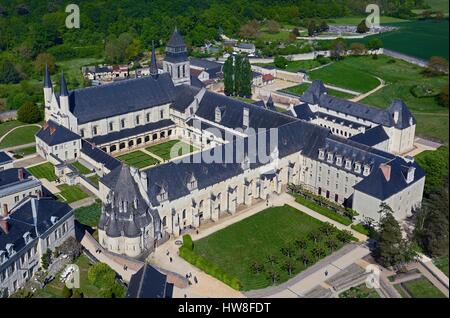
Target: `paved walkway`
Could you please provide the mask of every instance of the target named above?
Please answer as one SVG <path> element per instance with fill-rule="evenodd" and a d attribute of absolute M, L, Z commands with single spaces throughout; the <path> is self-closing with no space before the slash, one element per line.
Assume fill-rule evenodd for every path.
<path fill-rule="evenodd" d="M 13 164 L 15 168 L 27 168 L 41 164 L 45 162 L 46 162 L 46 160 L 38 155 L 37 154 L 34 156 L 28 156 L 21 159 L 14 160 Z"/>
<path fill-rule="evenodd" d="M 325 84 L 324 82 L 324 86 L 327 88 L 342 92 L 353 95 L 359 95 L 362 93 L 355 91 L 339 87 L 333 85 Z M 310 84 L 313 82 L 309 80 L 304 80 L 304 83 L 308 83 Z"/>
<path fill-rule="evenodd" d="M 370 91 L 363 94 L 359 95 L 352 99 L 349 101 L 356 102 L 360 101 L 369 96 L 373 94 L 379 90 L 386 86 L 386 85 L 385 81 L 381 78 L 374 76 L 380 81 L 380 85 Z"/>
<path fill-rule="evenodd" d="M 96 197 L 92 197 L 93 196 L 86 198 L 72 203 L 71 202 L 70 207 L 75 210 L 76 209 L 81 208 L 79 207 L 84 207 L 92 205 L 96 201 Z"/>
<path fill-rule="evenodd" d="M 414 147 L 415 148 L 401 155 L 405 156 L 409 156 L 413 157 L 419 154 L 424 151 L 431 150 L 435 150 L 441 146 L 443 145 L 441 144 L 433 141 L 418 137 L 416 137 L 414 141 Z"/>

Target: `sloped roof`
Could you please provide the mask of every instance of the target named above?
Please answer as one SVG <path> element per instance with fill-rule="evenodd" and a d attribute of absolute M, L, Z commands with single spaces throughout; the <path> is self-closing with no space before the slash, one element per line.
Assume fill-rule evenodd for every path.
<path fill-rule="evenodd" d="M 403 101 L 399 99 L 395 99 L 391 104 L 389 108 L 385 111 L 390 114 L 393 119 L 393 123 L 395 127 L 399 129 L 403 129 L 416 124 L 416 120 L 406 105 Z M 396 123 L 395 121 L 394 114 L 397 112 L 398 114 L 398 119 Z"/>
<path fill-rule="evenodd" d="M 120 166 L 121 162 L 90 143 L 84 140 L 82 140 L 82 147 L 81 152 L 95 161 L 104 165 L 107 169 L 111 171 Z"/>
<path fill-rule="evenodd" d="M 367 145 L 368 146 L 374 146 L 389 139 L 389 137 L 381 125 L 379 125 L 375 127 L 368 130 L 363 133 L 358 134 L 348 138 L 356 142 Z"/>
<path fill-rule="evenodd" d="M 172 298 L 173 290 L 173 284 L 167 282 L 167 276 L 163 274 L 150 265 L 145 263 L 143 267 L 131 277 L 126 295 L 126 298 Z"/>
<path fill-rule="evenodd" d="M 177 48 L 181 48 L 186 46 L 184 41 L 183 38 L 179 32 L 177 28 L 176 28 L 172 34 L 170 39 L 167 44 L 167 47 Z"/>
<path fill-rule="evenodd" d="M 175 88 L 175 96 L 174 101 L 170 107 L 180 112 L 184 112 L 187 107 L 193 102 L 195 97 L 198 93 L 200 90 L 199 88 L 187 85 L 180 85 Z"/>
<path fill-rule="evenodd" d="M 64 143 L 72 141 L 82 139 L 79 135 L 75 133 L 63 126 L 57 123 L 52 120 L 48 120 L 41 129 L 37 132 L 36 136 L 50 146 L 58 145 Z"/>
<path fill-rule="evenodd" d="M 5 164 L 11 162 L 13 160 L 11 156 L 10 156 L 4 151 L 0 151 L 0 164 Z"/>

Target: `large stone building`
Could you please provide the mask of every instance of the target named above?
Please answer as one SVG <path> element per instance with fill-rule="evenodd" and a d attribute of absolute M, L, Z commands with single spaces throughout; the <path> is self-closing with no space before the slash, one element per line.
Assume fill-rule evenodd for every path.
<path fill-rule="evenodd" d="M 104 171 L 105 176 L 100 182 L 98 193 L 104 204 L 99 229 L 100 243 L 109 250 L 135 257 L 149 250 L 169 235 L 179 236 L 186 229 L 199 226 L 206 221 L 216 221 L 226 214 L 232 214 L 255 203 L 285 191 L 288 184 L 296 184 L 338 203 L 357 210 L 360 219 L 367 217 L 377 219 L 379 203 L 386 202 L 393 208 L 395 217 L 400 220 L 411 215 L 421 202 L 425 176 L 420 167 L 410 158 L 396 156 L 413 146 L 415 121 L 403 103 L 397 100 L 387 111 L 379 111 L 363 105 L 329 97 L 320 82 L 315 82 L 295 107 L 285 113 L 277 112 L 266 106 L 249 104 L 191 85 L 186 48 L 179 32 L 175 31 L 168 45 L 164 68 L 165 73 L 158 74 L 153 53 L 150 76 L 118 82 L 111 85 L 68 91 L 63 76 L 59 94 L 53 91 L 48 72 L 45 80 L 46 120 L 65 136 L 60 141 L 79 148 L 70 150 L 64 160 L 74 159 L 77 152 L 93 161 L 109 162 L 109 168 Z M 111 155 L 169 139 L 180 139 L 201 149 L 179 160 L 174 160 L 142 170 L 133 169 L 119 163 Z M 72 133 L 78 135 L 81 143 L 77 146 L 68 136 Z M 51 153 L 61 148 L 54 144 L 42 147 Z M 38 139 L 38 143 L 47 143 L 47 137 Z M 51 134 L 52 129 L 38 134 Z M 377 140 L 368 142 L 371 136 Z"/>

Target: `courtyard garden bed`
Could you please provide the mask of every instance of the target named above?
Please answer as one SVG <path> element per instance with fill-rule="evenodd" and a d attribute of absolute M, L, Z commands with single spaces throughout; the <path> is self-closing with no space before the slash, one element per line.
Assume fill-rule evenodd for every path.
<path fill-rule="evenodd" d="M 38 179 L 46 179 L 51 182 L 56 180 L 57 178 L 56 174 L 55 173 L 54 167 L 51 163 L 47 162 L 42 164 L 28 168 L 27 169 L 30 173 Z"/>
<path fill-rule="evenodd" d="M 146 148 L 146 150 L 152 153 L 165 160 L 169 160 L 174 158 L 171 158 L 171 151 L 172 147 L 180 143 L 182 147 L 178 152 L 178 156 L 185 155 L 189 153 L 193 152 L 197 149 L 193 146 L 187 144 L 179 140 L 171 140 L 169 141 Z"/>
<path fill-rule="evenodd" d="M 26 156 L 31 155 L 36 153 L 36 147 L 34 146 L 30 146 L 32 147 L 27 147 L 19 149 L 12 151 L 14 158 L 19 159 L 20 159 Z"/>
<path fill-rule="evenodd" d="M 60 199 L 61 200 L 68 203 L 72 203 L 86 198 L 90 196 L 85 192 L 77 185 L 72 185 L 74 186 L 64 184 L 57 186 L 61 192 L 57 194 L 56 194 Z"/>
<path fill-rule="evenodd" d="M 434 286 L 429 280 L 423 277 L 419 279 L 406 282 L 401 284 L 407 292 L 412 298 L 445 298 L 445 295 L 441 293 L 441 291 Z"/>
<path fill-rule="evenodd" d="M 75 161 L 77 162 L 73 162 L 71 165 L 75 167 L 80 173 L 84 175 L 92 173 L 92 171 L 80 163 L 81 162 Z"/>
<path fill-rule="evenodd" d="M 433 260 L 434 265 L 440 269 L 448 278 L 449 274 L 449 256 L 442 256 L 444 257 L 440 257 Z"/>
<path fill-rule="evenodd" d="M 159 161 L 155 158 L 147 154 L 142 151 L 139 150 L 123 155 L 117 157 L 118 160 L 123 161 L 129 165 L 138 169 L 139 169 L 154 165 L 159 163 Z"/>
<path fill-rule="evenodd" d="M 352 235 L 345 231 L 340 231 L 328 223 L 324 223 L 290 206 L 286 206 L 270 208 L 197 241 L 187 244 L 186 240 L 180 250 L 180 256 L 209 274 L 223 281 L 234 288 L 246 291 L 263 288 L 284 282 L 331 253 L 339 249 L 346 243 L 351 241 Z"/>
<path fill-rule="evenodd" d="M 96 227 L 98 224 L 100 218 L 101 212 L 101 204 L 99 201 L 89 206 L 79 208 L 74 211 L 75 219 L 80 223 L 87 226 L 92 227 Z"/>
<path fill-rule="evenodd" d="M 339 298 L 380 298 L 379 294 L 377 293 L 375 289 L 368 288 L 365 284 L 361 284 L 361 285 L 353 287 L 339 294 Z"/>

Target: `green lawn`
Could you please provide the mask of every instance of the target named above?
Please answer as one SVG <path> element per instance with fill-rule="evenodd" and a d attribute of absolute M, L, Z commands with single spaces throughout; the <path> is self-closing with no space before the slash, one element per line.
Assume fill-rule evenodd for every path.
<path fill-rule="evenodd" d="M 72 203 L 86 198 L 90 196 L 86 193 L 77 185 L 70 186 L 70 185 L 63 184 L 56 187 L 62 191 L 56 195 L 63 201 L 68 203 Z"/>
<path fill-rule="evenodd" d="M 79 266 L 80 272 L 80 289 L 83 294 L 84 298 L 101 298 L 103 297 L 100 289 L 89 282 L 88 278 L 88 274 L 89 268 L 93 265 L 89 259 L 83 254 L 76 259 L 75 264 Z M 62 292 L 64 285 L 60 280 L 59 273 L 55 279 L 43 288 L 38 290 L 34 293 L 33 298 L 62 298 Z"/>
<path fill-rule="evenodd" d="M 363 224 L 359 223 L 357 224 L 352 224 L 351 227 L 354 230 L 358 232 L 367 236 L 370 234 L 369 229 Z"/>
<path fill-rule="evenodd" d="M 100 177 L 96 174 L 94 175 L 93 175 L 87 178 L 95 185 L 98 189 Z"/>
<path fill-rule="evenodd" d="M 346 291 L 342 292 L 344 293 L 339 294 L 339 298 L 380 298 L 379 294 L 377 293 L 375 289 L 371 289 L 366 286 L 365 284 L 361 284 L 361 285 L 354 287 L 351 288 Z"/>
<path fill-rule="evenodd" d="M 359 24 L 362 20 L 366 18 L 366 16 L 348 16 L 350 17 L 345 17 L 333 18 L 328 20 L 328 23 L 332 25 L 355 25 Z M 397 18 L 386 16 L 381 16 L 379 21 L 383 24 L 390 23 L 395 23 L 406 22 L 409 20 L 405 20 Z"/>
<path fill-rule="evenodd" d="M 434 88 L 440 89 L 448 84 L 448 77 L 444 76 L 432 77 L 425 77 L 422 73 L 423 69 L 415 65 L 396 59 L 385 56 L 380 56 L 375 60 L 370 57 L 364 56 L 360 57 L 348 57 L 343 60 L 321 69 L 319 71 L 325 72 L 331 68 L 335 76 L 336 66 L 340 69 L 348 69 L 347 73 L 355 71 L 364 73 L 368 76 L 371 75 L 380 77 L 386 81 L 387 86 L 362 100 L 361 103 L 376 107 L 383 108 L 389 107 L 393 99 L 398 98 L 403 99 L 417 120 L 416 132 L 418 135 L 443 141 L 448 143 L 448 130 L 449 126 L 448 115 L 448 109 L 443 107 L 438 104 L 435 97 L 425 97 L 419 98 L 414 96 L 411 92 L 412 88 L 418 85 L 423 85 Z"/>
<path fill-rule="evenodd" d="M 315 60 L 302 60 L 298 61 L 288 61 L 286 68 L 283 70 L 291 72 L 297 72 L 301 70 L 307 71 L 314 68 L 318 67 L 322 65 L 319 61 Z M 274 66 L 274 63 L 269 63 L 267 64 L 257 64 L 260 66 Z M 332 61 L 327 58 L 324 58 L 324 60 L 329 62 Z"/>
<path fill-rule="evenodd" d="M 442 256 L 444 257 L 440 257 L 433 260 L 434 265 L 438 267 L 448 278 L 449 274 L 449 256 Z"/>
<path fill-rule="evenodd" d="M 39 179 L 46 179 L 49 181 L 55 181 L 57 178 L 54 169 L 54 167 L 51 163 L 48 162 L 32 167 L 26 169 L 34 176 Z"/>
<path fill-rule="evenodd" d="M 101 212 L 101 205 L 100 201 L 86 207 L 79 208 L 74 211 L 75 217 L 75 219 L 79 221 L 82 224 L 86 225 L 90 227 L 96 227 L 98 224 L 100 218 Z"/>
<path fill-rule="evenodd" d="M 309 77 L 312 81 L 318 79 L 323 81 L 324 83 L 347 89 L 362 93 L 369 91 L 377 87 L 381 83 L 376 78 L 366 72 L 359 70 L 356 68 L 348 67 L 347 63 L 337 62 L 323 68 L 309 72 Z"/>
<path fill-rule="evenodd" d="M 295 95 L 301 96 L 310 86 L 310 83 L 304 83 L 281 90 Z M 335 90 L 331 89 L 327 89 L 327 92 L 329 95 L 344 99 L 350 99 L 356 96 L 354 95 L 353 95 Z"/>
<path fill-rule="evenodd" d="M 347 217 L 339 214 L 324 207 L 317 205 L 317 204 L 298 195 L 294 195 L 295 197 L 296 202 L 305 206 L 320 214 L 321 214 L 327 217 L 344 225 L 349 225 L 353 222 Z"/>
<path fill-rule="evenodd" d="M 286 205 L 282 207 L 273 207 L 245 219 L 200 240 L 194 242 L 194 252 L 202 257 L 207 261 L 217 266 L 232 277 L 239 279 L 242 284 L 242 290 L 250 290 L 268 287 L 273 284 L 267 273 L 272 269 L 279 273 L 279 279 L 277 283 L 282 283 L 290 278 L 284 266 L 289 258 L 281 253 L 281 248 L 292 245 L 295 240 L 305 239 L 307 244 L 301 251 L 310 255 L 319 245 L 324 249 L 321 257 L 312 256 L 310 262 L 305 265 L 297 256 L 298 248 L 293 247 L 293 254 L 290 258 L 294 265 L 292 276 L 302 271 L 323 257 L 330 254 L 331 250 L 323 243 L 331 236 L 336 235 L 339 231 L 335 229 L 331 235 L 320 235 L 316 243 L 307 237 L 310 232 L 317 231 L 323 223 L 292 207 Z M 254 261 L 264 266 L 259 274 L 252 273 L 251 266 Z M 270 254 L 275 257 L 275 265 L 268 261 Z M 335 250 L 339 249 L 342 245 L 340 240 Z"/>
<path fill-rule="evenodd" d="M 172 147 L 179 144 L 181 147 L 178 152 L 178 156 L 184 155 L 195 151 L 197 149 L 193 146 L 187 144 L 179 140 L 171 140 L 164 143 L 159 144 L 146 148 L 146 150 L 160 157 L 165 160 L 169 160 L 172 159 L 171 156 L 171 151 Z"/>
<path fill-rule="evenodd" d="M 26 126 L 28 127 L 24 127 L 18 128 L 7 135 L 0 143 L 0 148 L 5 148 L 17 146 L 30 143 L 35 142 L 35 135 L 40 128 L 36 126 Z"/>
<path fill-rule="evenodd" d="M 59 69 L 64 71 L 64 74 L 70 90 L 71 89 L 78 88 L 83 86 L 84 79 L 81 70 L 82 66 L 95 65 L 102 62 L 102 59 L 90 58 L 79 58 L 65 61 L 61 61 L 56 63 Z M 59 70 L 59 72 L 53 76 L 54 83 L 58 83 L 61 75 Z"/>
<path fill-rule="evenodd" d="M 84 175 L 92 173 L 92 171 L 80 163 L 80 162 L 77 161 L 71 164 L 71 165 L 75 167 L 80 173 Z"/>
<path fill-rule="evenodd" d="M 19 126 L 23 125 L 25 125 L 17 120 L 10 120 L 12 121 L 8 121 L 1 123 L 0 124 L 0 138 L 12 129 Z"/>
<path fill-rule="evenodd" d="M 440 292 L 428 279 L 424 278 L 419 279 L 402 283 L 402 285 L 407 291 L 411 296 L 413 298 L 445 298 L 445 295 Z"/>
<path fill-rule="evenodd" d="M 24 157 L 33 154 L 37 153 L 36 152 L 36 147 L 34 146 L 30 147 L 27 147 L 19 149 L 18 149 L 14 151 L 13 152 L 15 156 Z"/>
<path fill-rule="evenodd" d="M 133 151 L 135 152 L 128 153 L 124 155 L 118 156 L 117 159 L 125 162 L 129 165 L 139 169 L 154 165 L 159 163 L 159 161 L 155 158 L 141 151 Z"/>

